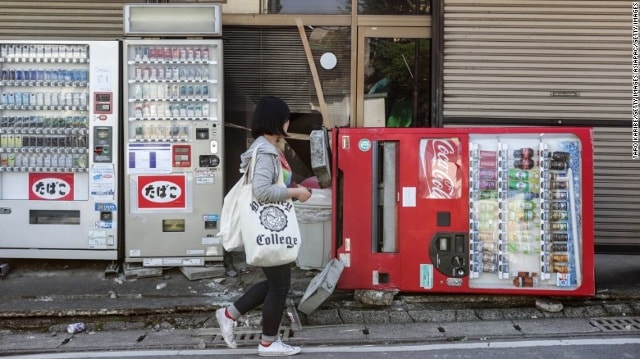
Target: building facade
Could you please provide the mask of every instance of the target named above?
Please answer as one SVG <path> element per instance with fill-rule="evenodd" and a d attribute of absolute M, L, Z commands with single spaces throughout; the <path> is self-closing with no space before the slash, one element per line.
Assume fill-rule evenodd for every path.
<path fill-rule="evenodd" d="M 317 127 L 407 126 L 412 127 L 538 125 L 546 126 L 583 125 L 595 127 L 595 213 L 596 243 L 604 248 L 627 250 L 640 245 L 636 235 L 640 230 L 640 193 L 635 176 L 640 172 L 640 162 L 631 159 L 631 1 L 525 0 L 516 2 L 500 0 L 412 0 L 408 1 L 346 0 L 235 0 L 222 2 L 225 75 L 225 135 L 227 146 L 227 165 L 234 169 L 249 137 L 247 130 L 254 105 L 262 95 L 278 95 L 289 103 L 294 120 L 290 129 L 294 136 L 287 143 L 299 160 L 294 170 L 303 177 L 312 175 L 308 167 L 308 132 Z M 3 1 L 0 6 L 0 37 L 4 39 L 123 39 L 123 4 L 160 2 L 109 0 L 98 2 L 68 1 Z M 233 184 L 238 174 L 230 169 L 225 182 Z M 208 1 L 164 1 L 171 4 Z"/>

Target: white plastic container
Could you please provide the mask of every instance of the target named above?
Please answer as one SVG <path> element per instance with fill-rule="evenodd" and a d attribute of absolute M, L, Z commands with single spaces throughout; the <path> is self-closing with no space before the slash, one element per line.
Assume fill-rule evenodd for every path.
<path fill-rule="evenodd" d="M 331 217 L 332 213 L 331 196 L 331 189 L 312 189 L 312 194 L 309 200 L 305 202 L 301 202 L 295 201 L 294 203 L 301 233 L 302 241 L 296 264 L 300 268 L 306 270 L 315 269 L 322 270 L 331 258 Z"/>

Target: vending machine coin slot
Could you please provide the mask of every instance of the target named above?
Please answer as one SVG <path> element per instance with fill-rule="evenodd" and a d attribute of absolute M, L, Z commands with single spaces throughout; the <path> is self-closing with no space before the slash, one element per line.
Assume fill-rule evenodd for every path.
<path fill-rule="evenodd" d="M 218 167 L 220 163 L 220 158 L 216 155 L 200 155 L 199 158 L 199 167 Z"/>
<path fill-rule="evenodd" d="M 465 240 L 464 236 L 460 235 L 456 235 L 454 236 L 455 248 L 455 253 L 459 254 L 461 253 L 465 253 L 464 244 L 465 244 Z"/>
<path fill-rule="evenodd" d="M 437 233 L 432 239 L 430 247 L 430 257 L 432 262 L 438 271 L 449 277 L 458 278 L 468 276 L 468 263 L 466 253 L 468 253 L 466 234 L 454 233 Z"/>
<path fill-rule="evenodd" d="M 109 163 L 113 162 L 113 153 L 112 149 L 113 145 L 113 140 L 112 127 L 108 126 L 102 126 L 100 127 L 94 127 L 94 145 L 93 158 L 95 163 Z"/>

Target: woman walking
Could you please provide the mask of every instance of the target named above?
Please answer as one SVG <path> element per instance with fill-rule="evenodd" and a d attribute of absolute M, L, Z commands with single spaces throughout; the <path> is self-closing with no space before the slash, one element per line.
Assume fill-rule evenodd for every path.
<path fill-rule="evenodd" d="M 258 146 L 255 161 L 255 168 L 253 176 L 252 188 L 256 200 L 260 202 L 277 202 L 289 199 L 295 199 L 301 202 L 307 201 L 311 195 L 310 191 L 303 187 L 288 187 L 291 183 L 292 171 L 284 155 L 277 146 L 277 142 L 287 135 L 290 112 L 288 105 L 281 99 L 271 96 L 266 96 L 261 99 L 256 107 L 252 121 L 252 136 L 255 140 L 247 151 L 241 155 L 241 170 L 247 169 L 254 150 Z M 262 304 L 262 331 L 261 342 L 258 346 L 258 356 L 290 356 L 300 352 L 301 348 L 288 345 L 282 342 L 278 334 L 280 324 L 286 305 L 286 297 L 289 291 L 291 276 L 291 263 L 277 266 L 261 267 L 266 279 L 253 285 L 248 291 L 227 308 L 221 308 L 216 311 L 216 317 L 224 339 L 228 347 L 233 348 L 237 347 L 233 330 L 239 317 Z M 287 188 L 277 185 L 279 171 L 281 171 Z"/>

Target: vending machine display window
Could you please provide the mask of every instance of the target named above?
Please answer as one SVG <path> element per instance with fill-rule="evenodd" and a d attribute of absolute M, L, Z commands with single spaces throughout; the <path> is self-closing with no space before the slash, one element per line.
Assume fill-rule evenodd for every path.
<path fill-rule="evenodd" d="M 470 231 L 471 287 L 505 285 L 519 287 L 544 287 L 574 288 L 581 285 L 581 216 L 581 183 L 577 175 L 581 172 L 581 147 L 577 137 L 570 135 L 508 135 L 494 136 L 477 134 L 470 136 L 469 215 Z"/>

